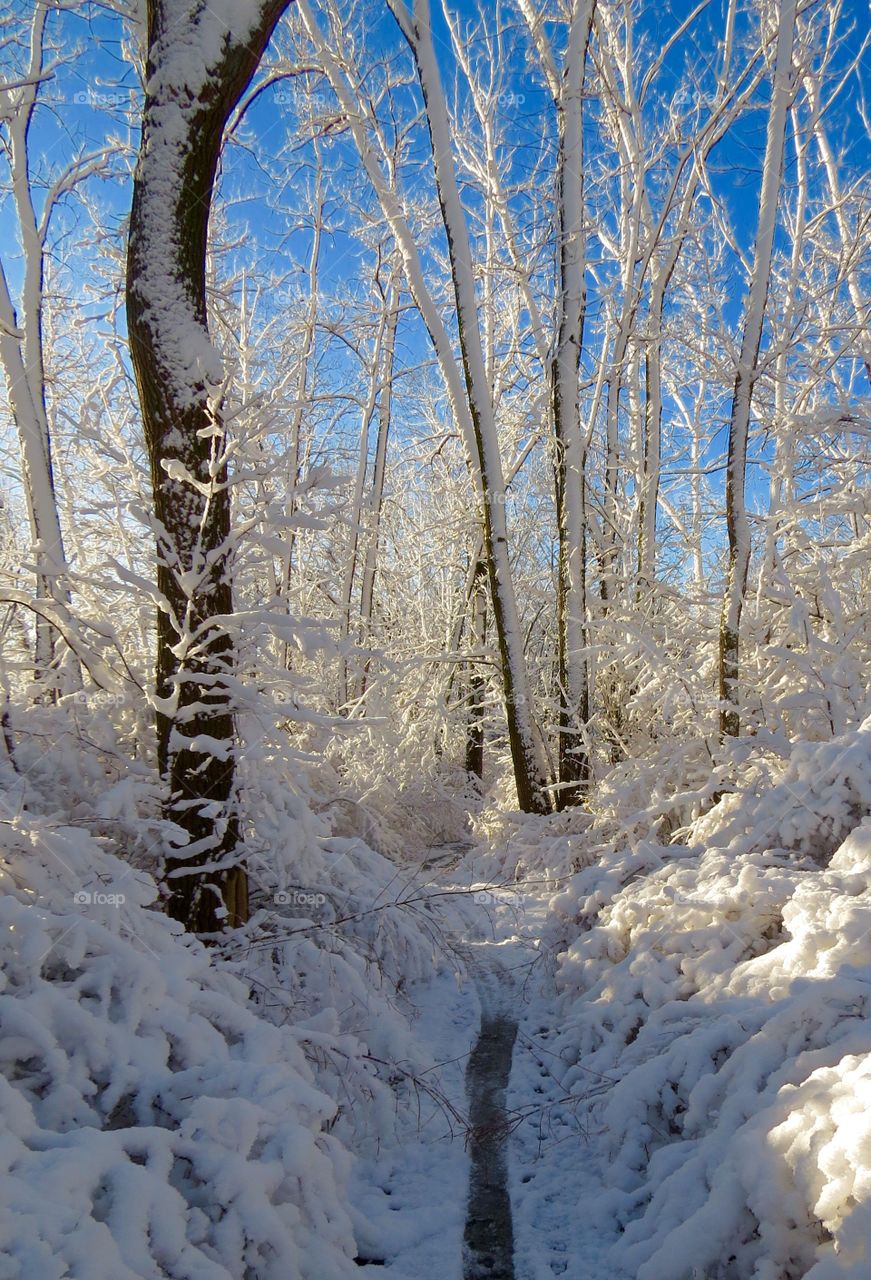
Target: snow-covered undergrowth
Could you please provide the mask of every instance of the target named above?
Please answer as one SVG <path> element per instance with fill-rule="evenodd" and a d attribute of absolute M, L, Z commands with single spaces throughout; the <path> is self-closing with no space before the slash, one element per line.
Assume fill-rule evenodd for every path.
<path fill-rule="evenodd" d="M 871 819 L 871 722 L 829 743 L 798 746 L 776 781 L 760 754 L 745 764 L 743 790 L 727 796 L 691 826 L 686 845 L 658 845 L 648 840 L 612 851 L 574 876 L 552 904 L 565 944 L 557 974 L 565 1003 L 557 1051 L 568 1066 L 563 1083 L 610 1149 L 610 1188 L 597 1210 L 621 1224 L 611 1253 L 614 1269 L 641 1280 L 776 1280 L 868 1277 L 871 1212 Z"/>
<path fill-rule="evenodd" d="M 317 762 L 309 777 L 315 810 L 327 817 L 336 834 L 359 836 L 375 849 L 389 856 L 421 853 L 436 845 L 461 841 L 468 837 L 468 811 L 479 802 L 466 772 L 457 765 L 421 750 L 421 744 L 411 732 L 402 733 L 393 728 L 386 714 L 372 724 L 362 720 L 350 726 L 343 735 L 328 736 L 313 731 L 305 745 Z"/>
<path fill-rule="evenodd" d="M 508 808 L 498 808 L 491 796 L 489 804 L 473 817 L 472 827 L 480 843 L 467 858 L 468 867 L 483 879 L 503 885 L 530 879 L 554 885 L 595 856 L 594 821 L 588 812 L 579 808 L 550 814 L 532 821 L 524 813 Z"/>
<path fill-rule="evenodd" d="M 155 888 L 83 831 L 22 815 L 1 824 L 0 948 L 2 952 L 0 1107 L 5 1134 L 2 1149 L 2 1277 L 52 1280 L 75 1275 L 101 1280 L 164 1276 L 213 1278 L 346 1277 L 354 1244 L 340 1192 L 348 1158 L 326 1129 L 336 1106 L 316 1085 L 303 1048 L 305 1032 L 272 1026 L 249 1008 L 245 986 L 211 965 L 202 947 L 185 940 L 162 914 L 148 910 Z"/>
<path fill-rule="evenodd" d="M 439 917 L 425 885 L 357 839 L 339 839 L 314 815 L 266 747 L 250 752 L 243 769 L 246 842 L 255 910 L 249 926 L 210 953 L 157 910 L 158 891 L 152 875 L 161 828 L 153 770 L 125 754 L 127 743 L 104 714 L 70 716 L 69 709 L 38 708 L 13 722 L 17 773 L 7 764 L 0 775 L 0 1124 L 3 1128 L 0 1261 L 2 1280 L 121 1280 L 170 1276 L 182 1280 L 334 1280 L 356 1274 L 354 1235 L 346 1205 L 352 1155 L 391 1137 L 398 1116 L 415 1101 L 415 1010 L 405 988 L 443 963 Z"/>
<path fill-rule="evenodd" d="M 484 800 L 470 816 L 470 824 L 479 846 L 470 857 L 470 865 L 481 874 L 504 884 L 523 879 L 556 885 L 581 868 L 607 855 L 613 849 L 656 835 L 661 840 L 690 823 L 709 803 L 722 783 L 702 742 L 694 740 L 679 744 L 667 739 L 645 758 L 634 756 L 611 769 L 592 792 L 587 807 L 573 807 L 533 820 L 517 810 L 512 776 L 505 760 Z"/>

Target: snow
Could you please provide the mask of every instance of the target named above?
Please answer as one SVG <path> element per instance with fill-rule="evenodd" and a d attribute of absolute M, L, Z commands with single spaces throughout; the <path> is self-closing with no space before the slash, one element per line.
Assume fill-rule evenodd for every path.
<path fill-rule="evenodd" d="M 868 1147 L 850 1112 L 859 1109 L 865 1086 L 859 1064 L 871 1046 L 866 1004 L 871 973 L 871 899 L 867 879 L 871 856 L 867 822 L 858 820 L 868 801 L 871 766 L 868 723 L 838 741 L 798 749 L 781 779 L 758 795 L 730 795 L 694 825 L 688 845 L 620 849 L 576 875 L 554 904 L 565 922 L 574 915 L 576 935 L 561 955 L 558 976 L 563 998 L 560 1033 L 552 1048 L 569 1067 L 563 1081 L 590 1125 L 601 1128 L 609 1162 L 604 1199 L 622 1228 L 608 1261 L 641 1280 L 674 1279 L 675 1257 L 685 1257 L 702 1274 L 736 1278 L 854 1274 Z"/>
<path fill-rule="evenodd" d="M 867 1114 L 870 1036 L 867 1003 L 871 978 L 871 818 L 871 721 L 831 742 L 799 745 L 777 767 L 763 747 L 745 761 L 739 787 L 688 828 L 685 843 L 615 840 L 604 817 L 482 815 L 480 831 L 494 842 L 472 852 L 460 873 L 478 876 L 488 865 L 507 879 L 476 890 L 472 899 L 494 925 L 489 963 L 497 966 L 520 1024 L 508 1101 L 513 1132 L 509 1165 L 518 1279 L 548 1280 L 555 1275 L 650 1280 L 703 1276 L 732 1280 L 867 1276 L 871 1145 Z M 581 867 L 568 877 L 549 868 Z"/>
<path fill-rule="evenodd" d="M 153 671 L 156 592 L 147 471 L 119 320 L 128 142 L 144 80 L 105 51 L 129 47 L 117 14 L 95 45 L 74 8 L 38 6 L 9 29 L 15 79 L 3 91 L 10 267 L 0 266 L 0 360 L 23 469 L 3 491 L 4 700 L 0 762 L 0 1280 L 469 1278 L 485 1203 L 511 1243 L 513 1280 L 833 1280 L 871 1275 L 871 721 L 867 715 L 867 546 L 864 191 L 827 134 L 852 129 L 838 6 L 749 12 L 730 0 L 717 64 L 701 68 L 694 51 L 704 5 L 648 50 L 653 8 L 520 5 L 520 27 L 457 11 L 431 31 L 429 0 L 389 0 L 414 58 L 396 56 L 394 23 L 298 0 L 249 89 L 241 89 L 282 0 L 156 0 L 130 248 L 130 342 L 151 344 L 167 401 L 200 408 L 199 462 L 175 419 L 158 424 L 156 475 L 178 497 L 178 547 L 161 524 L 157 552 L 191 601 L 216 566 L 232 571 L 235 613 L 174 619 L 179 661 L 220 626 L 233 641 L 234 668 L 202 680 L 230 698 L 239 740 L 230 745 L 176 717 L 169 750 L 234 761 L 234 798 L 252 916 L 203 947 L 166 917 L 166 856 L 185 844 L 155 765 Z M 583 808 L 532 816 L 545 759 L 556 774 L 589 666 L 591 787 Z M 755 216 L 731 219 L 707 160 L 766 116 L 767 136 Z M 223 98 L 242 102 L 209 245 L 198 156 Z M 740 678 L 742 739 L 716 741 L 717 611 L 726 585 L 723 694 Z M 232 512 L 228 536 L 197 557 L 202 500 L 223 493 Z M 80 157 L 57 122 L 83 102 L 102 149 Z M 461 769 L 471 696 L 487 744 L 484 779 Z M 189 280 L 188 257 L 210 251 L 208 299 Z M 115 175 L 125 186 L 102 197 L 89 179 Z M 494 608 L 475 589 L 486 558 Z M 723 413 L 732 406 L 726 471 Z"/>
<path fill-rule="evenodd" d="M 19 734 L 17 775 L 4 768 L 0 816 L 0 1113 L 1 1119 L 0 1276 L 124 1280 L 128 1277 L 338 1279 L 360 1273 L 348 1189 L 354 1152 L 376 1156 L 414 1100 L 415 1078 L 430 1065 L 410 1029 L 416 1013 L 402 987 L 440 970 L 450 984 L 454 967 L 437 954 L 439 919 L 417 885 L 412 907 L 399 901 L 410 888 L 395 866 L 357 839 L 333 837 L 279 771 L 254 750 L 246 762 L 256 820 L 251 871 L 257 911 L 246 934 L 211 954 L 157 910 L 157 889 L 145 867 L 162 822 L 153 813 L 157 792 L 151 771 L 140 767 L 113 783 L 106 762 L 120 759 L 103 715 L 72 702 L 76 716 L 92 717 L 89 748 L 71 752 L 64 708 L 31 709 L 33 741 Z M 135 853 L 139 868 L 112 853 L 120 836 Z"/>
<path fill-rule="evenodd" d="M 239 981 L 212 968 L 205 952 L 150 906 L 156 895 L 150 880 L 119 861 L 88 834 L 22 813 L 1 825 L 3 896 L 0 900 L 2 1067 L 0 1098 L 6 1134 L 2 1150 L 3 1211 L 0 1220 L 4 1277 L 88 1276 L 89 1280 L 153 1276 L 226 1278 L 243 1274 L 336 1278 L 347 1275 L 352 1228 L 340 1192 L 347 1170 L 343 1151 L 325 1131 L 336 1105 L 317 1087 L 296 1036 L 255 1016 Z"/>
<path fill-rule="evenodd" d="M 421 1276 L 437 1276 L 445 1280 L 462 1280 L 461 1258 L 468 1170 L 463 1123 L 465 1104 L 463 1081 L 466 1059 L 479 1024 L 480 1007 L 473 981 L 446 974 L 433 981 L 416 985 L 408 995 L 417 1012 L 415 1035 L 421 1043 L 418 1056 L 425 1065 L 409 1085 L 415 1092 L 416 1108 L 407 1120 L 401 1143 L 358 1163 L 351 1186 L 351 1209 L 361 1257 L 387 1263 L 361 1268 L 361 1275 L 388 1275 L 394 1280 L 415 1280 Z"/>
<path fill-rule="evenodd" d="M 464 1075 L 484 1007 L 506 1010 L 519 1024 L 506 1103 L 516 1279 L 717 1280 L 866 1277 L 871 1208 L 871 1032 L 868 1017 L 871 969 L 871 720 L 830 742 L 797 745 L 784 761 L 760 744 L 741 764 L 737 784 L 671 844 L 626 835 L 608 813 L 530 815 L 482 809 L 475 848 L 455 844 L 391 862 L 352 830 L 391 842 L 364 806 L 332 805 L 347 823 L 340 836 L 287 783 L 280 758 L 254 750 L 243 765 L 252 815 L 254 917 L 243 938 L 210 955 L 155 909 L 157 891 L 141 857 L 138 869 L 112 852 L 119 832 L 140 829 L 156 794 L 148 769 L 111 781 L 95 755 L 20 745 L 21 777 L 6 772 L 0 839 L 0 1081 L 3 1277 L 336 1277 L 362 1275 L 461 1280 L 469 1175 L 469 1114 Z M 32 714 L 43 728 L 67 713 L 47 707 Z"/>

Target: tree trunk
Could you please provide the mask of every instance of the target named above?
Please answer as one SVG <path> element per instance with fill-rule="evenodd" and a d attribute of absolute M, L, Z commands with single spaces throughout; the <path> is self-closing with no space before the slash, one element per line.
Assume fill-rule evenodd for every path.
<path fill-rule="evenodd" d="M 18 435 L 21 455 L 23 487 L 30 527 L 32 551 L 36 569 L 36 596 L 65 610 L 71 599 L 67 586 L 67 566 L 55 495 L 48 423 L 41 386 L 38 399 L 34 399 L 31 380 L 27 375 L 23 347 L 3 268 L 0 263 L 0 358 L 6 378 L 10 404 Z M 43 680 L 54 659 L 58 632 L 43 615 L 37 613 L 35 626 L 34 675 L 37 681 Z M 80 674 L 74 683 L 80 688 Z"/>
<path fill-rule="evenodd" d="M 224 621 L 232 612 L 230 497 L 219 396 L 224 371 L 208 335 L 205 276 L 208 223 L 216 169 L 227 119 L 253 76 L 272 31 L 289 0 L 266 0 L 233 21 L 231 30 L 200 0 L 149 0 L 146 94 L 130 224 L 127 272 L 127 311 L 131 356 L 138 388 L 151 471 L 157 534 L 157 573 L 162 602 L 158 615 L 155 703 L 159 767 L 168 789 L 164 813 L 179 829 L 179 838 L 165 867 L 170 890 L 169 913 L 195 931 L 208 933 L 244 922 L 248 917 L 247 875 L 237 859 L 239 820 L 235 802 L 234 643 Z"/>
<path fill-rule="evenodd" d="M 288 474 L 291 489 L 287 511 L 288 527 L 283 572 L 283 595 L 287 610 L 291 611 L 290 597 L 296 537 L 297 490 L 300 482 L 301 462 L 303 455 L 302 441 L 304 409 L 308 399 L 314 393 L 313 379 L 310 375 L 316 347 L 316 324 L 318 312 L 320 259 L 323 235 L 323 222 L 325 203 L 321 151 L 315 138 L 316 174 L 315 184 L 313 236 L 309 259 L 309 298 L 297 371 L 296 396 L 290 426 L 290 444 L 288 464 Z M 282 650 L 282 666 L 289 671 L 291 662 L 291 645 L 285 639 Z"/>
<path fill-rule="evenodd" d="M 871 382 L 871 335 L 867 321 L 868 301 L 864 293 L 852 249 L 862 233 L 851 231 L 845 209 L 837 163 L 825 130 L 818 83 L 813 75 L 807 74 L 804 81 L 808 102 L 812 114 L 811 127 L 827 180 L 833 213 L 843 253 L 847 262 L 846 277 L 850 298 L 856 313 L 861 355 L 869 382 Z"/>
<path fill-rule="evenodd" d="M 384 344 L 382 384 L 378 410 L 378 425 L 372 481 L 367 512 L 360 604 L 360 641 L 364 646 L 370 643 L 374 601 L 374 589 L 378 558 L 380 528 L 386 472 L 387 452 L 391 422 L 393 381 L 397 329 L 399 317 L 399 283 L 394 279 L 389 286 L 388 301 L 388 318 Z M 359 695 L 365 694 L 369 671 L 368 658 L 361 674 Z"/>
<path fill-rule="evenodd" d="M 726 487 L 726 513 L 728 537 L 728 570 L 720 623 L 719 660 L 720 737 L 737 736 L 740 728 L 739 671 L 739 632 L 751 552 L 751 538 L 745 500 L 747 453 L 752 395 L 758 375 L 758 361 L 768 290 L 778 201 L 782 179 L 787 113 L 791 96 L 791 65 L 796 16 L 796 0 L 782 0 L 779 15 L 771 103 L 768 121 L 754 256 L 730 418 Z"/>
<path fill-rule="evenodd" d="M 51 436 L 47 409 L 43 334 L 45 233 L 54 203 L 51 194 L 38 220 L 33 200 L 29 153 L 29 134 L 44 66 L 44 37 L 48 6 L 38 5 L 33 13 L 27 80 L 9 99 L 11 109 L 2 122 L 8 132 L 10 176 L 23 260 L 20 316 L 16 316 L 5 270 L 0 261 L 0 362 L 3 366 L 20 444 L 25 499 L 28 513 L 36 575 L 36 595 L 65 616 L 70 602 L 68 567 L 57 506 L 52 461 Z M 58 632 L 46 617 L 37 612 L 35 628 L 34 675 L 39 682 L 54 663 Z M 73 688 L 81 688 L 81 667 L 74 656 L 69 669 Z"/>
<path fill-rule="evenodd" d="M 587 660 L 585 443 L 580 422 L 579 365 L 583 342 L 586 297 L 582 98 L 586 57 L 593 15 L 593 0 L 577 0 L 572 13 L 562 84 L 556 101 L 558 128 L 558 244 L 560 248 L 560 278 L 557 339 L 551 370 L 555 457 L 555 489 L 558 530 L 558 589 L 557 608 L 560 699 L 557 808 L 562 809 L 581 800 L 590 775 L 585 729 L 589 718 L 589 684 Z"/>
<path fill-rule="evenodd" d="M 531 696 L 510 559 L 505 504 L 505 484 L 491 394 L 488 387 L 477 307 L 471 245 L 451 154 L 449 117 L 433 45 L 428 0 L 418 0 L 412 14 L 401 0 L 388 0 L 414 55 L 425 105 L 432 150 L 434 172 L 448 248 L 459 333 L 459 342 L 480 477 L 484 534 L 494 618 L 500 653 L 507 724 L 519 806 L 525 812 L 546 813 L 550 810 L 535 732 Z"/>
<path fill-rule="evenodd" d="M 484 732 L 485 698 L 485 680 L 479 665 L 470 664 L 469 690 L 465 756 L 465 767 L 467 772 L 481 781 L 483 777 L 485 736 Z M 480 651 L 484 647 L 486 636 L 487 593 L 486 586 L 487 572 L 485 563 L 480 560 L 476 564 L 470 614 L 470 638 L 473 649 Z"/>
<path fill-rule="evenodd" d="M 342 108 L 365 169 L 396 242 L 410 290 L 437 355 L 453 413 L 465 446 L 471 476 L 482 511 L 482 539 L 487 555 L 494 614 L 502 662 L 506 713 L 519 803 L 526 811 L 546 812 L 549 807 L 540 763 L 508 549 L 504 507 L 505 487 L 483 361 L 470 261 L 461 267 L 454 252 L 451 264 L 460 268 L 451 275 L 464 356 L 474 347 L 474 375 L 470 381 L 471 366 L 466 362 L 461 369 L 441 315 L 425 279 L 420 253 L 396 192 L 393 169 L 386 172 L 367 130 L 367 115 L 347 74 L 321 31 L 308 0 L 297 0 L 297 9 Z M 450 203 L 450 226 L 457 231 L 452 248 L 469 241 L 452 168 L 446 106 L 430 38 L 426 60 L 425 82 L 436 89 L 431 101 L 439 116 L 435 129 L 442 141 L 432 147 L 440 190 L 452 185 L 454 198 Z M 390 5 L 417 58 L 417 34 L 427 33 L 428 10 L 414 22 L 401 0 Z M 385 152 L 384 141 L 372 124 L 382 157 Z M 476 395 L 482 385 L 486 396 Z M 427 117 L 433 134 L 433 118 Z"/>
<path fill-rule="evenodd" d="M 358 565 L 361 533 L 363 529 L 364 496 L 369 465 L 370 435 L 379 395 L 383 391 L 384 363 L 383 351 L 390 315 L 389 300 L 382 291 L 380 313 L 373 346 L 366 399 L 362 409 L 358 458 L 349 516 L 349 542 L 342 581 L 341 600 L 340 634 L 342 645 L 339 664 L 339 683 L 336 706 L 340 712 L 346 711 L 349 696 L 358 682 L 350 677 L 347 648 L 352 632 L 352 604 Z"/>

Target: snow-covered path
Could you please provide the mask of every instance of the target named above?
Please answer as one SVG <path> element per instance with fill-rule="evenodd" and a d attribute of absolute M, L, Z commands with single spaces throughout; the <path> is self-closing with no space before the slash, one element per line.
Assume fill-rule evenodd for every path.
<path fill-rule="evenodd" d="M 420 1081 L 420 1123 L 401 1145 L 359 1165 L 353 1191 L 357 1236 L 361 1246 L 361 1273 L 401 1280 L 472 1280 L 482 1275 L 509 1280 L 548 1280 L 564 1274 L 575 1280 L 601 1280 L 615 1273 L 604 1262 L 603 1224 L 589 1210 L 590 1201 L 602 1194 L 596 1138 L 580 1125 L 561 1085 L 561 1064 L 547 1045 L 558 1023 L 553 978 L 539 945 L 547 898 L 539 886 L 518 885 L 509 890 L 479 890 L 469 896 L 466 912 L 472 926 L 454 941 L 468 974 L 462 981 L 445 974 L 411 993 L 420 1013 L 416 1027 L 434 1065 L 427 1081 Z M 475 1128 L 489 1127 L 490 1148 L 475 1145 Z M 486 1224 L 496 1218 L 495 1232 Z"/>
<path fill-rule="evenodd" d="M 543 926 L 547 900 L 538 887 L 526 891 L 521 885 L 500 914 L 508 929 L 512 915 L 516 923 L 515 938 L 505 944 L 513 950 L 519 1024 L 506 1106 L 513 1129 L 509 1150 L 509 1189 L 513 1212 L 516 1280 L 550 1280 L 559 1275 L 575 1280 L 629 1280 L 614 1269 L 613 1259 L 605 1259 L 605 1249 L 613 1240 L 613 1217 L 602 1215 L 604 1153 L 599 1132 L 590 1131 L 579 1115 L 579 1106 L 562 1083 L 565 1065 L 549 1046 L 559 1032 L 560 1018 L 552 974 L 536 945 Z"/>
<path fill-rule="evenodd" d="M 504 1008 L 489 1009 L 485 1006 L 479 1035 L 468 1062 L 466 1081 L 468 1107 L 470 1168 L 464 1246 L 466 1280 L 489 1277 L 493 1280 L 514 1280 L 514 1253 L 511 1205 L 507 1179 L 506 1145 L 510 1129 L 505 1104 L 518 1021 Z"/>

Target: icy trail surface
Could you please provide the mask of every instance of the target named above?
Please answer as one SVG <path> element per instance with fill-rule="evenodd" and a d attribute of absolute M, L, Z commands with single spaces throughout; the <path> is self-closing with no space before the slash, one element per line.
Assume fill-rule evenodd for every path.
<path fill-rule="evenodd" d="M 575 1280 L 623 1280 L 603 1260 L 610 1229 L 586 1209 L 602 1192 L 602 1155 L 597 1149 L 596 1136 L 584 1130 L 561 1083 L 561 1063 L 548 1046 L 558 1027 L 553 977 L 538 944 L 549 894 L 540 884 L 507 889 L 476 889 L 464 901 L 464 915 L 471 921 L 452 941 L 466 974 L 460 980 L 444 975 L 410 993 L 419 1010 L 417 1027 L 433 1065 L 419 1089 L 420 1106 L 415 1128 L 400 1145 L 358 1165 L 353 1196 L 362 1275 L 400 1280 L 479 1280 L 548 1280 L 565 1274 Z M 426 861 L 429 876 L 435 868 L 448 889 L 453 883 L 452 860 L 434 855 Z"/>

